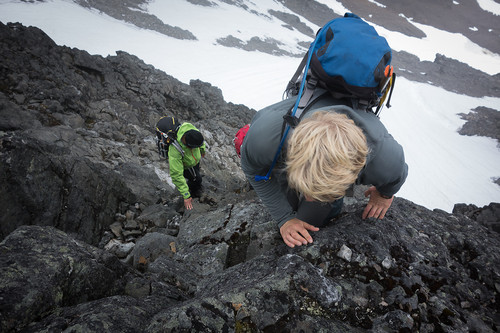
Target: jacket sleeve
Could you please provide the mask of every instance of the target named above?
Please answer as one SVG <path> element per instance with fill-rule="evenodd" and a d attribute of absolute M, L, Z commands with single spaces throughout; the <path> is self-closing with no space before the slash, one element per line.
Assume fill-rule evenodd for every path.
<path fill-rule="evenodd" d="M 266 181 L 255 181 L 255 174 L 246 174 L 247 178 L 261 200 L 264 204 L 275 221 L 276 221 L 279 229 L 287 221 L 296 217 L 296 212 L 293 211 L 287 199 L 284 186 L 280 184 L 279 178 L 273 173 L 270 180 Z"/>
<path fill-rule="evenodd" d="M 285 173 L 282 169 L 281 161 L 280 160 L 273 170 L 270 180 L 266 181 L 255 181 L 255 175 L 265 175 L 268 171 L 273 160 L 281 139 L 281 133 L 283 121 L 283 114 L 293 105 L 293 101 L 281 102 L 262 110 L 255 116 L 244 140 L 241 151 L 241 166 L 248 180 L 261 200 L 280 227 L 289 220 L 295 217 L 296 213 L 292 209 L 287 199 L 286 195 L 288 186 Z"/>
<path fill-rule="evenodd" d="M 397 193 L 406 180 L 408 173 L 408 166 L 405 161 L 404 153 L 403 149 L 391 135 L 387 134 L 379 145 L 377 151 L 371 152 L 373 156 L 362 172 L 360 176 L 361 183 L 374 185 L 380 193 L 387 196 L 391 196 Z"/>
<path fill-rule="evenodd" d="M 174 149 L 169 149 L 169 164 L 170 176 L 174 184 L 184 199 L 188 199 L 191 195 L 185 178 L 184 177 L 184 167 L 181 154 L 174 147 L 170 147 Z"/>
<path fill-rule="evenodd" d="M 408 167 L 405 161 L 404 152 L 402 147 L 388 132 L 386 128 L 377 116 L 370 112 L 362 112 L 340 105 L 332 107 L 337 112 L 344 113 L 350 118 L 363 130 L 366 137 L 370 151 L 365 166 L 358 176 L 357 182 L 366 185 L 373 185 L 382 195 L 391 196 L 397 193 L 406 180 L 408 172 Z"/>

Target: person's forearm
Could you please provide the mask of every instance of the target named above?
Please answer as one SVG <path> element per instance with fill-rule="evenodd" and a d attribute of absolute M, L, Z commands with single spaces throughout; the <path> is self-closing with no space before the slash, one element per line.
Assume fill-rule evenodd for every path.
<path fill-rule="evenodd" d="M 289 220 L 293 219 L 296 215 L 289 204 L 285 194 L 282 191 L 278 183 L 277 179 L 272 177 L 269 181 L 255 181 L 254 176 L 252 175 L 247 175 L 247 178 L 257 194 L 270 213 L 276 223 L 280 227 Z"/>

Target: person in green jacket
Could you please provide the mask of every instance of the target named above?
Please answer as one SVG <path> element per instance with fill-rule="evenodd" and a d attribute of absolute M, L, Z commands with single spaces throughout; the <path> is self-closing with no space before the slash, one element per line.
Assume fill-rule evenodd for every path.
<path fill-rule="evenodd" d="M 185 122 L 179 128 L 177 135 L 177 141 L 182 149 L 183 153 L 171 146 L 168 153 L 170 176 L 174 184 L 184 199 L 184 207 L 190 211 L 193 207 L 192 197 L 201 197 L 202 187 L 202 177 L 200 173 L 200 162 L 202 157 L 204 157 L 206 148 L 203 136 L 199 130 L 195 126 L 190 123 Z"/>

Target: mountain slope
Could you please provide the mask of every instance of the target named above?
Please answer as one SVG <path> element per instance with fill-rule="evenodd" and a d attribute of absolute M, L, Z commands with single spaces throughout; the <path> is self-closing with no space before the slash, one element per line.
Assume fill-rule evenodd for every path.
<path fill-rule="evenodd" d="M 432 211 L 398 197 L 383 221 L 361 220 L 361 213 L 366 203 L 361 188 L 355 188 L 355 198 L 347 198 L 344 213 L 314 235 L 314 244 L 289 249 L 282 241 L 274 222 L 254 193 L 247 188 L 230 140 L 240 122 L 249 122 L 253 112 L 246 107 L 225 102 L 219 89 L 197 79 L 186 85 L 125 51 L 106 58 L 55 44 L 41 29 L 14 24 L 0 25 L 0 97 L 0 223 L 0 331 L 7 332 L 85 331 L 90 332 L 161 332 L 178 331 L 201 332 L 275 332 L 306 331 L 375 332 L 498 331 L 500 240 L 497 233 L 469 217 L 498 218 L 498 204 L 482 210 L 460 207 L 461 214 Z M 195 209 L 185 213 L 182 200 L 163 178 L 167 164 L 157 155 L 152 127 L 164 112 L 191 120 L 202 130 L 209 150 L 202 166 L 207 195 L 195 201 Z"/>
<path fill-rule="evenodd" d="M 194 1 L 180 0 L 147 2 L 142 1 L 112 2 L 114 9 L 108 15 L 101 11 L 110 9 L 108 1 L 86 1 L 84 8 L 71 0 L 28 3 L 16 1 L 1 2 L 0 19 L 4 22 L 21 20 L 25 24 L 41 27 L 57 43 L 86 50 L 92 54 L 113 55 L 118 49 L 133 54 L 185 83 L 193 79 L 200 79 L 219 87 L 226 100 L 258 109 L 280 100 L 285 86 L 299 62 L 299 57 L 307 48 L 312 35 L 324 21 L 350 10 L 359 13 L 367 20 L 376 24 L 377 31 L 387 38 L 394 52 L 394 63 L 399 76 L 392 102 L 393 107 L 382 112 L 382 120 L 396 139 L 404 146 L 410 170 L 408 181 L 398 195 L 428 207 L 450 211 L 455 203 L 464 202 L 481 206 L 500 201 L 500 187 L 493 182 L 499 178 L 500 157 L 496 140 L 480 137 L 463 138 L 458 132 L 466 122 L 460 115 L 483 119 L 484 109 L 499 110 L 500 58 L 494 51 L 498 41 L 499 16 L 472 3 L 449 2 L 419 6 L 407 1 L 402 6 L 376 1 L 243 1 Z M 146 22 L 146 18 L 187 31 L 197 39 L 180 39 L 122 21 L 123 17 L 132 22 L 133 13 Z M 490 137 L 495 138 L 498 130 L 493 127 Z M 483 130 L 466 133 L 485 135 Z"/>

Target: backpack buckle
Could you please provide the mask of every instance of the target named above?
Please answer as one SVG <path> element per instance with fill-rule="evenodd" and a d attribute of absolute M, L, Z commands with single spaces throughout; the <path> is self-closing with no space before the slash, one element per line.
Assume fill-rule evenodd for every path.
<path fill-rule="evenodd" d="M 296 117 L 291 115 L 291 114 L 287 114 L 283 116 L 284 121 L 291 127 L 294 128 L 299 124 L 299 119 Z"/>

